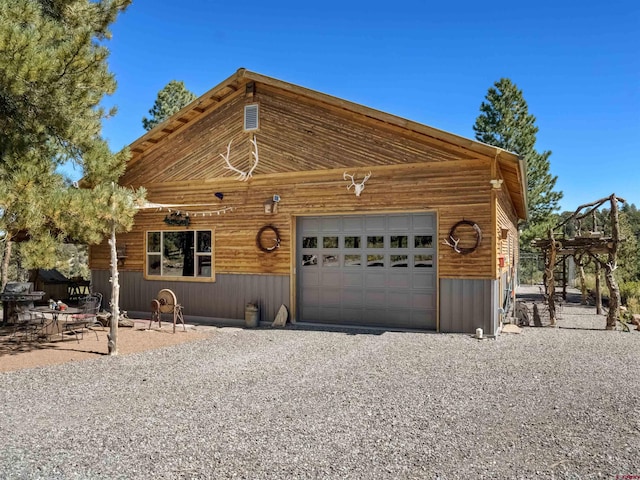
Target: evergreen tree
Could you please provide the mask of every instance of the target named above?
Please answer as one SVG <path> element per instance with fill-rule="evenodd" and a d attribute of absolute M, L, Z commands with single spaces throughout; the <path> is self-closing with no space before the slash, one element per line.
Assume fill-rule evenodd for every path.
<path fill-rule="evenodd" d="M 116 82 L 107 65 L 108 50 L 104 42 L 110 38 L 109 26 L 132 0 L 3 0 L 0 4 L 0 229 L 3 233 L 4 248 L 2 280 L 5 284 L 13 240 L 20 236 L 20 256 L 26 268 L 53 268 L 61 243 L 70 238 L 90 244 L 100 242 L 107 235 L 115 239 L 115 233 L 131 229 L 136 204 L 144 197 L 143 189 L 136 192 L 117 186 L 117 181 L 124 171 L 129 152 L 112 153 L 101 136 L 101 121 L 108 114 L 99 106 L 103 96 L 115 92 Z M 83 167 L 83 189 L 76 189 L 55 170 L 69 160 Z M 117 319 L 117 270 L 113 261 L 112 280 L 112 307 Z M 108 352 L 117 353 L 113 330 Z"/>
<path fill-rule="evenodd" d="M 477 140 L 516 153 L 527 162 L 527 204 L 529 215 L 521 240 L 521 247 L 526 249 L 533 238 L 540 235 L 548 225 L 552 213 L 559 208 L 558 203 L 563 196 L 562 192 L 554 191 L 557 178 L 550 173 L 550 151 L 536 152 L 535 145 L 538 128 L 535 124 L 535 117 L 528 113 L 528 106 L 521 91 L 508 79 L 502 78 L 491 87 L 480 107 L 481 114 L 477 118 L 473 128 Z"/>
<path fill-rule="evenodd" d="M 0 193 L 0 229 L 4 234 L 4 265 L 8 264 L 12 239 L 22 232 L 27 232 L 28 242 L 20 246 L 32 255 L 23 255 L 31 266 L 52 267 L 55 260 L 50 254 L 66 235 L 60 221 L 64 215 L 57 200 L 69 185 L 56 171 L 56 167 L 70 160 L 82 165 L 88 152 L 101 151 L 103 170 L 110 170 L 112 164 L 122 161 L 101 147 L 101 122 L 106 113 L 99 105 L 103 95 L 114 93 L 116 82 L 106 63 L 108 51 L 103 42 L 110 37 L 109 26 L 131 0 L 75 0 L 6 0 L 0 3 Z"/>
<path fill-rule="evenodd" d="M 144 128 L 148 131 L 150 130 L 190 103 L 198 97 L 187 89 L 182 81 L 171 80 L 163 89 L 159 91 L 155 102 L 153 106 L 149 111 L 151 118 L 143 117 L 142 122 Z"/>

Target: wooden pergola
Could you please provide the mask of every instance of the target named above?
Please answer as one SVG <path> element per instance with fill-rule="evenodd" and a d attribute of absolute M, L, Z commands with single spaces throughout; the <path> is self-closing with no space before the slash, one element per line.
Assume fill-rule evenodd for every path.
<path fill-rule="evenodd" d="M 555 325 L 556 321 L 555 295 L 556 291 L 555 270 L 560 263 L 563 267 L 563 298 L 566 298 L 566 258 L 573 257 L 580 269 L 590 260 L 594 261 L 596 268 L 596 306 L 599 314 L 601 310 L 600 271 L 604 270 L 605 278 L 609 292 L 609 306 L 606 325 L 606 329 L 614 329 L 619 318 L 620 296 L 619 287 L 613 273 L 617 267 L 617 250 L 624 239 L 620 237 L 619 224 L 618 202 L 625 203 L 625 200 L 613 195 L 578 207 L 572 215 L 548 231 L 547 238 L 534 240 L 533 246 L 540 249 L 544 253 L 545 267 L 544 277 L 545 297 L 547 301 L 551 325 Z M 611 235 L 606 236 L 596 228 L 595 215 L 596 211 L 608 202 L 610 203 L 609 219 Z M 578 229 L 574 238 L 565 238 L 557 234 L 570 222 L 576 222 Z M 581 229 L 582 221 L 590 217 L 593 218 L 592 231 L 583 233 Z M 583 296 L 585 295 L 584 281 L 582 281 Z"/>

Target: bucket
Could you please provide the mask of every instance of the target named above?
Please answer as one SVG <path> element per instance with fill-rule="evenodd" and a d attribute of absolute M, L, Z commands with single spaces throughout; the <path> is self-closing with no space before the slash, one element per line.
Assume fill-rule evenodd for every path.
<path fill-rule="evenodd" d="M 245 307 L 245 324 L 247 328 L 254 328 L 258 326 L 258 306 L 249 302 Z"/>

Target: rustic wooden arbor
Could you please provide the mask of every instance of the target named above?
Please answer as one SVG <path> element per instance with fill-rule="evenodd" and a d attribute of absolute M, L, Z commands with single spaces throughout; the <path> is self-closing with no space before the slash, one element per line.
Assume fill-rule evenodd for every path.
<path fill-rule="evenodd" d="M 619 245 L 624 239 L 620 237 L 619 227 L 618 202 L 625 203 L 625 200 L 613 195 L 578 207 L 572 215 L 548 231 L 548 238 L 534 241 L 534 246 L 542 250 L 545 260 L 545 271 L 544 275 L 545 295 L 548 305 L 551 325 L 555 325 L 556 321 L 555 295 L 556 291 L 555 278 L 555 270 L 558 264 L 562 264 L 564 269 L 566 257 L 573 257 L 581 271 L 587 260 L 592 259 L 596 267 L 596 293 L 598 313 L 601 313 L 599 275 L 601 268 L 605 273 L 605 278 L 609 292 L 609 306 L 606 329 L 614 329 L 619 318 L 620 296 L 619 288 L 613 272 L 617 267 L 617 253 Z M 598 230 L 595 214 L 606 202 L 610 203 L 609 219 L 611 235 L 606 237 L 603 232 Z M 575 238 L 566 238 L 562 235 L 556 235 L 570 222 L 575 222 L 577 228 Z M 592 230 L 587 232 L 582 232 L 582 221 L 592 218 Z"/>

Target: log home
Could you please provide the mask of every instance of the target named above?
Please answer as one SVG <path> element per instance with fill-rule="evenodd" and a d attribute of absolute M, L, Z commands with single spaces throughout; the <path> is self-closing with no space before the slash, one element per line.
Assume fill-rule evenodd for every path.
<path fill-rule="evenodd" d="M 120 184 L 147 188 L 149 205 L 137 214 L 132 232 L 118 236 L 122 309 L 149 319 L 150 304 L 160 289 L 173 289 L 188 321 L 221 324 L 242 323 L 247 303 L 257 304 L 261 322 L 272 322 L 281 304 L 286 306 L 293 322 L 433 330 L 441 332 L 474 332 L 477 327 L 492 335 L 500 330 L 505 302 L 513 288 L 518 257 L 518 220 L 526 218 L 526 167 L 517 154 L 266 76 L 242 69 L 131 144 L 131 158 Z M 90 249 L 93 289 L 109 296 L 109 246 L 105 243 Z"/>

